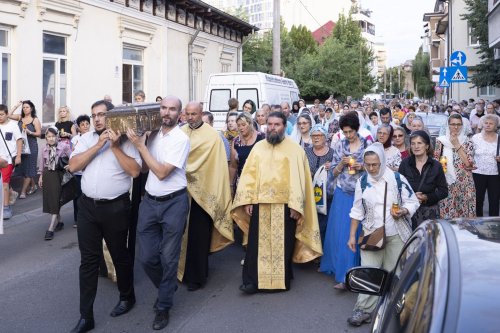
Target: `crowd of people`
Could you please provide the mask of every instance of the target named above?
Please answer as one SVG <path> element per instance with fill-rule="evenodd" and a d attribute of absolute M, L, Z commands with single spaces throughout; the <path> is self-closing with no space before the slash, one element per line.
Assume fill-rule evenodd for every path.
<path fill-rule="evenodd" d="M 499 216 L 500 186 L 499 126 L 500 110 L 497 102 L 487 104 L 480 100 L 474 109 L 452 102 L 447 110 L 448 119 L 439 136 L 433 137 L 417 112 L 441 112 L 425 104 L 403 100 L 379 101 L 330 98 L 307 107 L 304 100 L 269 105 L 247 100 L 240 106 L 237 99 L 229 99 L 225 128 L 219 132 L 213 128 L 214 116 L 195 100 L 184 105 L 176 96 L 158 97 L 162 127 L 139 136 L 131 128 L 124 133 L 106 127 L 106 113 L 115 108 L 107 98 L 92 103 L 89 115 L 81 115 L 73 122 L 68 107 L 60 107 L 57 123 L 44 131 L 45 143 L 38 162 L 38 143 L 42 130 L 33 103 L 24 100 L 11 109 L 0 104 L 0 130 L 6 150 L 0 157 L 4 190 L 4 218 L 10 218 L 13 195 L 9 183 L 14 167 L 19 168 L 24 179 L 19 198 L 24 198 L 39 187 L 43 189 L 43 211 L 51 217 L 44 239 L 50 241 L 64 226 L 60 214 L 61 205 L 72 200 L 81 258 L 79 273 L 80 299 L 80 320 L 71 332 L 85 332 L 95 328 L 93 305 L 97 291 L 98 276 L 107 268 L 115 271 L 120 300 L 110 314 L 114 318 L 130 311 L 136 303 L 133 273 L 136 237 L 139 251 L 137 259 L 158 292 L 154 302 L 155 316 L 151 328 L 159 330 L 167 326 L 178 279 L 194 292 L 209 282 L 209 254 L 234 243 L 236 231 L 242 234 L 244 254 L 240 290 L 247 294 L 273 290 L 290 290 L 293 263 L 315 262 L 317 270 L 332 277 L 334 289 L 345 291 L 345 273 L 359 264 L 392 269 L 404 244 L 414 230 L 426 219 L 481 217 L 487 192 L 490 216 Z M 360 294 L 348 322 L 355 327 L 370 322 L 377 298 Z M 103 240 L 113 265 L 103 265 Z M 143 91 L 135 93 L 136 103 L 146 102 Z M 384 240 L 377 239 L 382 231 Z M 38 172 L 38 184 L 33 183 Z M 21 114 L 14 112 L 21 106 Z"/>

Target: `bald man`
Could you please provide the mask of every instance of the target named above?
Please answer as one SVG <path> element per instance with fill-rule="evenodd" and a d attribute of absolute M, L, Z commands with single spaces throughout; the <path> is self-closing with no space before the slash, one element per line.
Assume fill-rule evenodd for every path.
<path fill-rule="evenodd" d="M 205 285 L 208 275 L 208 256 L 210 252 L 214 252 L 222 249 L 234 241 L 233 230 L 233 223 L 230 215 L 231 197 L 227 160 L 224 145 L 217 131 L 202 121 L 202 107 L 200 102 L 192 101 L 186 105 L 185 112 L 188 125 L 181 128 L 189 138 L 191 147 L 186 167 L 187 187 L 190 198 L 190 209 L 188 223 L 184 236 L 181 251 L 181 258 L 179 263 L 178 278 L 186 284 L 189 291 L 197 290 Z"/>

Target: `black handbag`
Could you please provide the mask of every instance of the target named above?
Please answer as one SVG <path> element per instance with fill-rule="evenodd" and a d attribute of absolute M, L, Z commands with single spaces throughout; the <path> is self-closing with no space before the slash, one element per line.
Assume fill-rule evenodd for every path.
<path fill-rule="evenodd" d="M 67 156 L 61 156 L 58 160 L 56 167 L 56 170 L 60 171 L 64 171 L 66 170 L 65 168 L 69 163 L 69 157 Z"/>

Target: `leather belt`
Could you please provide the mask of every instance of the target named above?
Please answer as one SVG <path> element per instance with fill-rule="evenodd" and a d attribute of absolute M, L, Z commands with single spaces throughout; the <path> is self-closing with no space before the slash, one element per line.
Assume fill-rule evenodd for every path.
<path fill-rule="evenodd" d="M 184 188 L 163 196 L 154 196 L 146 192 L 147 197 L 150 199 L 155 201 L 162 202 L 169 200 L 186 192 L 186 188 Z"/>
<path fill-rule="evenodd" d="M 82 196 L 83 198 L 88 200 L 94 202 L 94 204 L 104 204 L 111 203 L 126 199 L 127 198 L 129 198 L 129 192 L 125 192 L 127 193 L 124 193 L 115 198 L 111 199 L 97 199 L 91 198 L 82 193 Z"/>

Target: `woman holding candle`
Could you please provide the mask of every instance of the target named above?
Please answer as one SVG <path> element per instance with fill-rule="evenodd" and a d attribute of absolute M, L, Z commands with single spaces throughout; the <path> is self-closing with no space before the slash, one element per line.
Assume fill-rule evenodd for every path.
<path fill-rule="evenodd" d="M 355 253 L 349 250 L 346 246 L 346 242 L 349 237 L 350 227 L 350 220 L 349 213 L 353 205 L 355 185 L 363 168 L 363 154 L 367 145 L 366 140 L 358 134 L 360 125 L 358 116 L 356 112 L 350 112 L 340 118 L 339 125 L 345 137 L 339 142 L 335 146 L 333 150 L 333 158 L 330 166 L 330 170 L 337 181 L 332 204 L 329 210 L 328 221 L 323 250 L 324 254 L 321 260 L 320 271 L 330 275 L 334 275 L 336 283 L 335 288 L 341 290 L 345 289 L 344 284 L 345 274 L 349 268 L 359 265 L 359 251 Z"/>
<path fill-rule="evenodd" d="M 445 174 L 448 186 L 449 196 L 439 202 L 440 214 L 440 218 L 464 218 L 476 216 L 476 195 L 472 173 L 475 168 L 473 164 L 473 144 L 466 135 L 463 124 L 462 117 L 457 114 L 453 114 L 448 119 L 448 127 L 445 135 L 438 137 L 436 141 L 436 148 L 434 157 L 440 161 L 443 166 L 443 170 Z"/>

